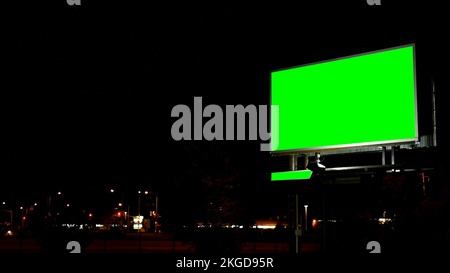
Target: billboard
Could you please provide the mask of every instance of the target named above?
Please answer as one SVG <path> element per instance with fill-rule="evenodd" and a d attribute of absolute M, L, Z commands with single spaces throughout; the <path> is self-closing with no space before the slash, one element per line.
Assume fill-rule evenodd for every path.
<path fill-rule="evenodd" d="M 326 61 L 278 70 L 271 72 L 271 105 L 279 107 L 278 117 L 271 116 L 271 128 L 279 128 L 271 133 L 278 145 L 271 147 L 271 153 L 295 152 L 304 153 L 378 145 L 378 146 L 397 145 L 417 142 L 418 138 L 416 82 L 415 69 L 415 48 L 414 43 L 402 46 L 369 52 Z"/>

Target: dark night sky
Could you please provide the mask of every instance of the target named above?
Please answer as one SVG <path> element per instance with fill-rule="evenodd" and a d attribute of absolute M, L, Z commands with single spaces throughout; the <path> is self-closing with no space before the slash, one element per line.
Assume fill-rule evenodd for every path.
<path fill-rule="evenodd" d="M 170 129 L 175 119 L 170 117 L 172 107 L 178 104 L 193 106 L 193 96 L 203 96 L 203 105 L 269 104 L 269 77 L 272 70 L 416 42 L 420 129 L 423 134 L 430 134 L 431 108 L 431 78 L 435 79 L 438 117 L 438 145 L 448 148 L 443 131 L 447 123 L 449 82 L 448 74 L 449 48 L 449 5 L 444 1 L 382 1 L 382 6 L 368 6 L 365 0 L 351 1 L 315 1 L 311 4 L 276 1 L 258 1 L 251 5 L 240 2 L 220 1 L 197 3 L 138 1 L 100 1 L 93 4 L 83 0 L 81 6 L 69 6 L 62 0 L 57 4 L 25 3 L 3 9 L 1 29 L 1 63 L 3 67 L 1 86 L 1 147 L 0 198 L 30 199 L 34 194 L 64 187 L 76 194 L 93 192 L 109 187 L 137 188 L 146 186 L 162 191 L 170 175 L 192 160 L 180 151 L 183 144 L 171 140 Z M 240 166 L 258 172 L 267 172 L 269 154 L 259 151 L 258 141 L 221 144 L 238 158 Z"/>

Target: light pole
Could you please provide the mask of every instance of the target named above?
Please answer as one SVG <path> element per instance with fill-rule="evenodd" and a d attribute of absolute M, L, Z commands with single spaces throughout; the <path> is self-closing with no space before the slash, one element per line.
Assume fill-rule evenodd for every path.
<path fill-rule="evenodd" d="M 140 216 L 140 197 L 141 191 L 138 191 L 138 216 Z"/>
<path fill-rule="evenodd" d="M 112 198 L 111 197 L 112 201 L 113 202 L 109 201 L 113 204 L 109 204 L 113 206 L 114 209 L 115 205 L 114 194 L 115 190 L 111 188 L 110 191 L 110 192 L 113 197 Z"/>
<path fill-rule="evenodd" d="M 113 197 L 110 199 L 112 200 L 113 214 L 114 217 L 118 217 L 120 226 L 122 229 L 124 225 L 123 221 L 123 217 L 127 223 L 127 227 L 128 229 L 128 224 L 127 213 L 124 209 L 124 196 L 122 192 L 120 190 L 120 196 L 116 196 L 116 189 L 112 188 L 111 187 L 109 191 Z M 119 201 L 116 200 L 120 197 Z M 128 206 L 128 211 L 129 209 L 129 204 Z"/>
<path fill-rule="evenodd" d="M 47 209 L 48 213 L 52 213 L 52 209 L 55 210 L 55 205 L 52 205 L 52 196 L 54 193 L 48 193 L 47 196 Z M 56 195 L 60 195 L 62 194 L 61 191 L 57 191 L 59 192 L 56 192 Z M 60 206 L 57 204 L 61 201 L 57 202 L 56 206 Z M 58 209 L 57 207 L 56 209 Z"/>
<path fill-rule="evenodd" d="M 141 191 L 138 191 L 138 233 L 140 233 L 141 226 L 140 215 L 140 199 Z M 145 193 L 147 193 L 146 191 Z"/>
<path fill-rule="evenodd" d="M 145 195 L 149 194 L 154 196 L 155 198 L 155 222 L 154 231 L 157 232 L 157 225 L 159 216 L 158 211 L 158 195 L 155 194 L 149 191 L 145 190 L 144 193 Z M 140 217 L 140 199 L 141 191 L 138 191 L 138 217 Z"/>
<path fill-rule="evenodd" d="M 156 213 L 155 218 L 155 234 L 158 231 L 157 228 L 159 216 L 158 209 L 158 195 L 156 195 L 155 198 L 156 199 L 155 202 L 155 215 Z"/>
<path fill-rule="evenodd" d="M 24 207 L 22 206 L 20 207 L 21 213 L 21 229 L 25 228 L 24 227 Z"/>
<path fill-rule="evenodd" d="M 147 192 L 150 194 L 154 196 L 155 198 L 155 222 L 154 231 L 156 234 L 157 230 L 157 225 L 159 216 L 158 211 L 158 195 L 155 194 L 151 192 Z"/>
<path fill-rule="evenodd" d="M 308 224 L 307 211 L 308 205 L 304 205 L 305 211 L 305 232 L 307 230 Z"/>

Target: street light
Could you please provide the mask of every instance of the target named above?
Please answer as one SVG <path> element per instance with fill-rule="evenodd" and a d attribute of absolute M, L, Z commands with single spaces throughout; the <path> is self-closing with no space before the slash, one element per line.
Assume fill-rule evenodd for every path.
<path fill-rule="evenodd" d="M 144 194 L 150 194 L 154 196 L 155 196 L 155 224 L 154 231 L 157 232 L 157 225 L 159 216 L 158 211 L 158 195 L 155 194 L 151 192 L 146 190 L 145 192 L 144 190 Z M 138 216 L 140 216 L 140 195 L 141 191 L 138 191 Z"/>
<path fill-rule="evenodd" d="M 140 217 L 140 197 L 141 191 L 138 191 L 138 233 L 140 233 L 141 226 Z"/>
<path fill-rule="evenodd" d="M 58 210 L 61 200 L 60 202 L 60 198 L 58 202 L 58 199 L 54 201 L 52 201 L 52 195 L 53 197 L 56 195 L 62 195 L 62 192 L 60 191 L 55 192 L 57 193 L 47 193 L 47 209 L 48 213 L 51 213 L 57 210 Z M 56 206 L 55 206 L 54 202 L 57 201 Z M 35 202 L 35 206 L 37 205 Z"/>
<path fill-rule="evenodd" d="M 308 205 L 304 205 L 305 211 L 305 231 L 306 231 L 308 226 L 307 211 Z"/>
<path fill-rule="evenodd" d="M 156 234 L 157 231 L 157 227 L 159 215 L 158 212 L 158 195 L 155 194 L 151 192 L 147 192 L 149 193 L 154 196 L 155 196 L 155 223 L 154 230 Z"/>
<path fill-rule="evenodd" d="M 110 187 L 109 191 L 113 197 L 111 198 L 111 202 L 114 211 L 117 210 L 120 212 L 124 212 L 119 214 L 120 213 L 113 212 L 113 217 L 114 215 L 118 217 L 122 228 L 123 226 L 122 218 L 125 217 L 125 221 L 127 222 L 127 229 L 129 229 L 129 222 L 127 217 L 127 213 L 129 215 L 130 204 L 127 205 L 128 209 L 128 212 L 124 211 L 125 210 L 124 205 L 124 195 L 121 190 L 117 191 L 116 189 Z"/>
<path fill-rule="evenodd" d="M 140 216 L 140 197 L 141 191 L 138 191 L 138 216 Z"/>
<path fill-rule="evenodd" d="M 24 213 L 24 207 L 22 206 L 20 207 L 21 213 L 21 229 L 24 228 L 24 222 L 25 218 Z"/>

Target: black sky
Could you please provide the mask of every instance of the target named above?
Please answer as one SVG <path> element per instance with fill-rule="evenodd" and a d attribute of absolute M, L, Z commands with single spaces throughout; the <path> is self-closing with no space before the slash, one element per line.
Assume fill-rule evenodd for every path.
<path fill-rule="evenodd" d="M 94 3 L 83 1 L 81 6 L 69 6 L 62 0 L 53 4 L 16 2 L 15 6 L 2 11 L 1 63 L 3 67 L 1 101 L 1 198 L 10 198 L 63 187 L 75 192 L 93 191 L 105 187 L 121 187 L 138 188 L 146 185 L 163 190 L 166 177 L 182 164 L 191 162 L 180 150 L 183 145 L 171 139 L 170 129 L 175 119 L 170 117 L 172 107 L 178 104 L 193 106 L 193 96 L 203 96 L 203 104 L 234 105 L 269 105 L 269 71 L 283 68 L 412 43 L 416 45 L 420 133 L 431 134 L 431 79 L 435 80 L 438 117 L 438 145 L 448 149 L 444 133 L 448 111 L 449 11 L 446 1 L 382 1 L 382 6 L 368 6 L 365 0 L 351 1 L 317 1 L 313 3 L 274 1 L 258 1 L 252 4 L 224 1 L 186 3 L 166 1 L 156 3 L 152 1 L 102 1 Z M 267 167 L 268 154 L 259 151 L 258 142 L 235 142 L 226 145 L 226 149 L 235 154 L 245 168 L 251 169 L 256 165 Z M 267 169 L 255 168 L 263 173 Z"/>

